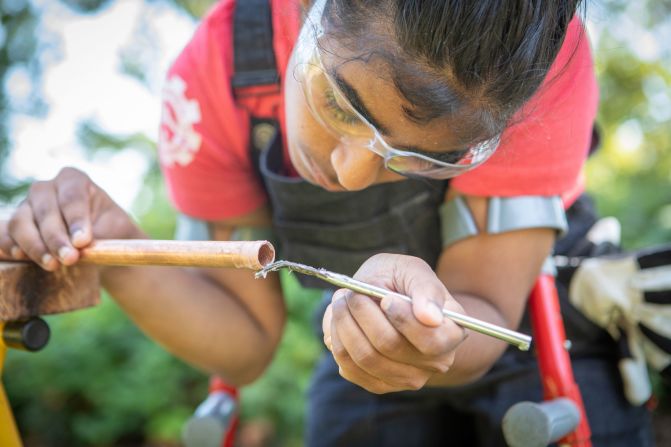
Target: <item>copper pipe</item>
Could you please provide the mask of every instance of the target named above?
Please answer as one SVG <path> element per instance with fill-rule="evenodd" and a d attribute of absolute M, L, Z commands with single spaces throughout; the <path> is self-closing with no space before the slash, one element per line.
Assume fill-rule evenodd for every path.
<path fill-rule="evenodd" d="M 274 261 L 275 251 L 271 243 L 267 241 L 186 241 L 133 239 L 125 240 L 96 240 L 89 246 L 80 251 L 81 262 L 102 265 L 147 265 L 201 267 L 223 267 L 244 268 L 257 270 Z M 0 260 L 5 261 L 16 261 L 12 258 L 3 254 Z"/>

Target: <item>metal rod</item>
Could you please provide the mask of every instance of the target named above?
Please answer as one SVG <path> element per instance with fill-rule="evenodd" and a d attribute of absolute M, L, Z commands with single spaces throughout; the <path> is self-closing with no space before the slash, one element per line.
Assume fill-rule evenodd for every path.
<path fill-rule="evenodd" d="M 379 299 L 390 295 L 408 302 L 412 302 L 411 297 L 357 280 L 348 276 L 328 271 L 322 268 L 317 268 L 284 260 L 280 260 L 267 265 L 255 274 L 256 278 L 264 278 L 268 272 L 275 271 L 284 268 L 304 274 L 317 277 L 334 285 Z M 462 327 L 505 341 L 523 351 L 529 350 L 531 340 L 530 336 L 487 322 L 446 309 L 442 309 L 443 314 Z"/>

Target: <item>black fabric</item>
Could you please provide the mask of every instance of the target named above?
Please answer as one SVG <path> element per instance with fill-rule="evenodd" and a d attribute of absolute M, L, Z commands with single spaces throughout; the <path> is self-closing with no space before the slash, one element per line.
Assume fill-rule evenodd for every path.
<path fill-rule="evenodd" d="M 592 322 L 579 310 L 572 305 L 569 298 L 570 282 L 577 268 L 569 266 L 557 269 L 556 287 L 566 335 L 567 339 L 571 341 L 571 348 L 570 353 L 572 358 L 595 356 L 607 358 L 617 358 L 619 350 L 612 338 L 605 330 Z M 555 243 L 554 254 L 573 257 L 588 257 L 619 253 L 620 248 L 608 243 L 596 245 L 586 239 L 586 235 L 597 220 L 596 212 L 593 201 L 588 195 L 581 195 L 566 212 L 568 225 L 568 229 L 565 235 Z M 527 308 L 520 324 L 519 331 L 526 333 L 532 333 L 531 319 Z M 509 355 L 521 355 L 511 346 Z"/>
<path fill-rule="evenodd" d="M 597 123 L 593 125 L 591 141 L 588 154 L 591 156 L 598 151 L 601 145 L 601 132 L 599 127 Z"/>
<path fill-rule="evenodd" d="M 640 251 L 637 256 L 638 262 L 641 269 L 644 269 L 671 265 L 671 244 L 665 245 L 651 248 Z"/>
<path fill-rule="evenodd" d="M 505 411 L 520 400 L 542 401 L 542 389 L 535 353 L 510 347 L 485 376 L 468 386 L 445 389 L 428 388 L 415 392 L 394 393 L 380 396 L 371 394 L 341 378 L 336 365 L 329 353 L 325 353 L 316 372 L 310 391 L 306 445 L 320 447 L 341 446 L 369 446 L 444 445 L 448 439 L 452 445 L 485 446 L 505 446 L 500 425 Z M 567 337 L 573 343 L 570 352 L 575 376 L 582 394 L 593 435 L 593 446 L 652 446 L 649 413 L 644 407 L 632 407 L 623 396 L 622 385 L 616 366 L 621 354 L 620 349 L 607 332 L 595 325 L 569 303 L 568 287 L 573 271 L 566 271 L 564 277 L 558 279 L 557 286 Z M 591 200 L 583 196 L 569 212 L 569 231 L 557 248 L 560 253 L 581 256 L 618 250 L 611 246 L 605 248 L 586 242 L 584 236 L 596 220 Z M 330 294 L 325 293 L 323 304 L 315 319 L 315 328 L 320 331 L 323 311 L 330 300 Z M 530 333 L 529 315 L 526 311 L 520 331 Z"/>
<path fill-rule="evenodd" d="M 417 180 L 408 180 L 377 185 L 356 192 L 329 192 L 298 178 L 288 177 L 282 172 L 283 167 L 281 139 L 278 133 L 273 144 L 261 156 L 261 171 L 273 210 L 273 229 L 280 242 L 280 258 L 327 269 L 352 276 L 361 264 L 372 255 L 382 252 L 406 254 L 421 257 L 434 268 L 442 248 L 441 243 L 438 209 L 443 200 L 447 185 L 447 181 Z M 313 277 L 297 275 L 303 286 L 325 288 L 327 284 Z"/>
<path fill-rule="evenodd" d="M 231 83 L 234 89 L 279 83 L 279 78 L 276 67 L 273 46 L 272 18 L 269 0 L 241 0 L 236 2 L 233 27 L 234 69 L 234 75 Z"/>
<path fill-rule="evenodd" d="M 665 382 L 668 386 L 671 386 L 671 365 L 670 365 L 660 372 L 660 373 Z"/>
<path fill-rule="evenodd" d="M 306 445 L 310 447 L 386 447 L 427 446 L 505 447 L 501 426 L 503 415 L 514 404 L 520 401 L 542 401 L 542 391 L 539 372 L 535 369 L 526 369 L 502 382 L 477 382 L 473 385 L 446 389 L 429 388 L 414 392 L 403 392 L 380 395 L 365 392 L 357 386 L 342 379 L 338 374 L 338 369 L 332 357 L 326 353 L 318 365 L 310 387 L 307 420 Z M 621 379 L 614 363 L 600 359 L 574 359 L 573 368 L 585 402 L 585 407 L 592 433 L 592 445 L 596 447 L 649 447 L 654 445 L 649 412 L 643 407 L 632 407 L 623 396 Z"/>
<path fill-rule="evenodd" d="M 662 290 L 658 291 L 644 291 L 643 296 L 644 301 L 649 303 L 656 304 L 662 304 L 667 305 L 671 304 L 671 290 Z"/>
<path fill-rule="evenodd" d="M 593 201 L 588 195 L 583 195 L 578 198 L 566 212 L 568 226 L 568 230 L 564 236 L 556 241 L 553 254 L 567 256 L 580 256 L 585 255 L 591 252 L 593 244 L 585 238 L 586 235 L 598 219 Z"/>
<path fill-rule="evenodd" d="M 642 333 L 655 345 L 660 349 L 666 353 L 671 355 L 671 339 L 665 336 L 660 334 L 642 323 L 638 323 L 638 326 Z"/>

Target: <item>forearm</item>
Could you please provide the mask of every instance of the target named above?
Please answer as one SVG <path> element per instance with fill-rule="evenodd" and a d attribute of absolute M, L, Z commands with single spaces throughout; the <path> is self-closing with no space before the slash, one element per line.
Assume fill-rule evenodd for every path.
<path fill-rule="evenodd" d="M 504 342 L 497 339 L 471 330 L 467 330 L 468 336 L 456 350 L 454 363 L 447 373 L 434 375 L 428 382 L 427 386 L 453 386 L 465 384 L 476 380 L 487 372 L 503 353 L 508 345 Z M 497 308 L 487 301 L 475 296 L 462 293 L 455 295 L 455 299 L 464 307 L 467 315 L 510 329 L 516 329 L 518 322 L 511 324 Z"/>
<path fill-rule="evenodd" d="M 111 267 L 103 270 L 102 279 L 103 285 L 135 323 L 148 335 L 172 353 L 197 367 L 223 376 L 232 383 L 240 385 L 252 381 L 261 374 L 270 361 L 279 340 L 284 317 L 283 307 L 279 304 L 276 318 L 282 320 L 275 324 L 265 324 L 237 297 L 209 278 L 191 269 L 167 267 Z M 260 300 L 277 300 L 282 298 L 262 296 Z M 278 282 L 276 277 L 264 281 Z M 276 303 L 268 301 L 270 307 Z"/>

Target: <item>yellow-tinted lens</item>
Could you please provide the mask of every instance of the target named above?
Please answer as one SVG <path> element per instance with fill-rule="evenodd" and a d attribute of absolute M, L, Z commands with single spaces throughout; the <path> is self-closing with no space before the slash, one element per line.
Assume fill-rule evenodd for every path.
<path fill-rule="evenodd" d="M 386 161 L 386 166 L 387 168 L 400 173 L 406 173 L 421 172 L 430 169 L 434 169 L 436 166 L 435 162 L 412 156 L 395 155 L 390 157 Z"/>
<path fill-rule="evenodd" d="M 341 135 L 371 139 L 375 136 L 374 130 L 363 121 L 343 96 L 332 86 L 330 81 L 320 68 L 314 65 L 309 68 L 304 80 L 304 89 L 308 103 L 313 113 L 322 123 L 328 129 L 337 136 Z"/>

